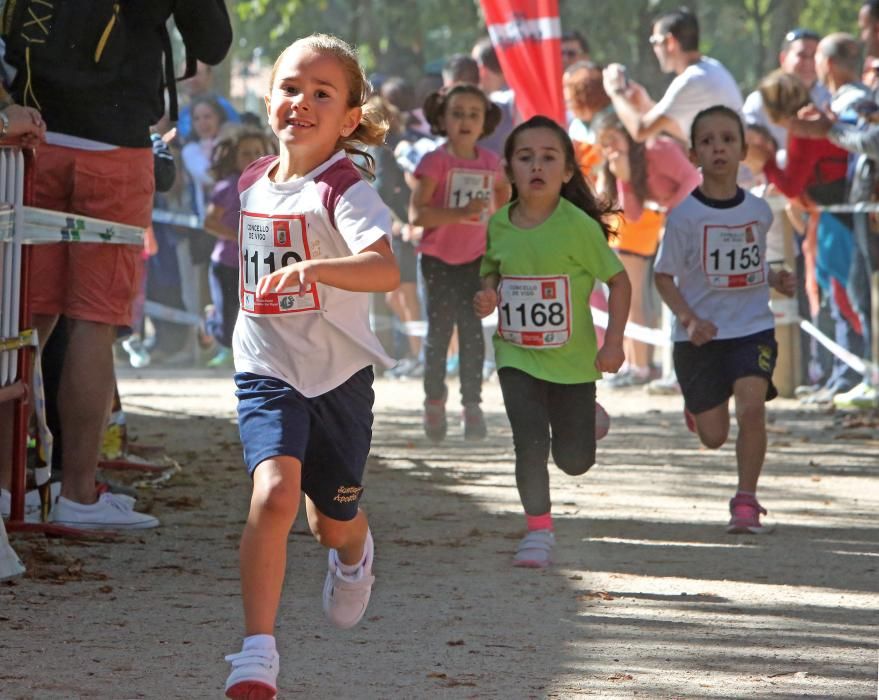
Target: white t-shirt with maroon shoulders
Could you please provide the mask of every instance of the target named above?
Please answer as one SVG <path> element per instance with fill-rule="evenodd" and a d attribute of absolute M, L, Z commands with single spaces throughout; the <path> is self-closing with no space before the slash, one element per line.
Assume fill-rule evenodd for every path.
<path fill-rule="evenodd" d="M 378 363 L 388 368 L 393 364 L 369 326 L 369 294 L 348 291 L 317 283 L 300 295 L 296 289 L 257 298 L 254 292 L 258 279 L 281 267 L 305 259 L 343 258 L 361 252 L 384 237 L 390 238 L 391 214 L 376 192 L 363 178 L 342 150 L 309 173 L 291 181 L 276 184 L 267 176 L 279 160 L 276 156 L 263 157 L 246 168 L 239 181 L 241 212 L 239 227 L 239 299 L 241 307 L 232 340 L 236 371 L 252 373 L 284 380 L 308 398 L 321 395 L 339 386 L 365 366 Z"/>

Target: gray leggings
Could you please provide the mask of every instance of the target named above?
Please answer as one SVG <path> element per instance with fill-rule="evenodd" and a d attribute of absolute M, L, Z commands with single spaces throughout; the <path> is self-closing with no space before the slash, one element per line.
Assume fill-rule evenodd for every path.
<path fill-rule="evenodd" d="M 526 514 L 534 516 L 545 514 L 551 510 L 549 487 L 548 458 L 551 450 L 556 466 L 569 475 L 575 476 L 585 473 L 594 464 L 596 451 L 595 428 L 595 383 L 561 384 L 538 379 L 518 369 L 503 366 L 498 372 L 506 410 L 512 428 L 516 460 L 516 484 Z"/>
<path fill-rule="evenodd" d="M 425 358 L 424 387 L 426 398 L 430 400 L 442 400 L 445 396 L 446 355 L 454 328 L 458 327 L 460 393 L 462 404 L 477 404 L 481 403 L 482 370 L 485 353 L 485 343 L 482 332 L 481 320 L 477 317 L 473 308 L 473 299 L 480 287 L 480 259 L 465 264 L 453 265 L 426 255 L 421 256 L 421 267 L 425 283 L 428 330 L 425 340 Z"/>

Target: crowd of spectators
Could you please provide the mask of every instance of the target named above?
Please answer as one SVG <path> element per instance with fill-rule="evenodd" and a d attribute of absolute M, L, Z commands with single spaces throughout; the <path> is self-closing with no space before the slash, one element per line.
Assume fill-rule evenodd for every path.
<path fill-rule="evenodd" d="M 662 233 L 665 215 L 699 184 L 700 174 L 687 157 L 693 116 L 706 107 L 723 104 L 741 114 L 747 127 L 748 157 L 740 182 L 771 200 L 795 232 L 799 312 L 851 353 L 869 360 L 874 346 L 870 286 L 879 261 L 879 231 L 876 213 L 826 211 L 827 206 L 875 200 L 879 129 L 875 89 L 879 86 L 879 0 L 869 0 L 860 10 L 857 36 L 792 28 L 779 48 L 778 66 L 744 98 L 734 77 L 720 62 L 701 53 L 698 18 L 684 8 L 657 17 L 648 40 L 663 72 L 675 75 L 665 93 L 654 100 L 621 63 L 599 64 L 592 59 L 589 44 L 580 31 L 565 32 L 560 39 L 568 133 L 574 141 L 580 168 L 597 192 L 619 203 L 621 215 L 615 244 L 635 289 L 629 321 L 648 327 L 659 326 L 659 304 L 652 285 L 653 261 Z M 231 367 L 229 344 L 236 311 L 236 175 L 249 162 L 276 149 L 259 115 L 241 114 L 213 87 L 209 64 L 221 61 L 232 37 L 227 18 L 192 24 L 182 15 L 177 23 L 201 63 L 185 85 L 186 94 L 177 129 L 150 103 L 137 125 L 79 134 L 75 126 L 56 132 L 57 113 L 11 103 L 2 111 L 5 136 L 22 136 L 30 146 L 40 143 L 38 194 L 44 206 L 63 209 L 79 205 L 54 195 L 63 189 L 70 166 L 60 162 L 74 151 L 106 163 L 115 155 L 122 163 L 110 178 L 138 172 L 131 158 L 143 163 L 143 192 L 135 212 L 130 198 L 80 212 L 117 220 L 148 226 L 145 284 L 138 282 L 139 252 L 112 249 L 108 267 L 129 269 L 123 295 L 107 287 L 101 294 L 98 315 L 68 301 L 85 298 L 60 285 L 68 298 L 36 298 L 35 321 L 45 342 L 60 316 L 68 321 L 58 396 L 60 431 L 90 437 L 65 442 L 58 466 L 63 466 L 62 515 L 75 525 L 92 523 L 82 507 L 94 504 L 95 465 L 115 383 L 110 352 L 116 339 L 126 337 L 116 354 L 135 365 L 206 362 L 216 367 Z M 375 185 L 393 213 L 393 246 L 401 268 L 401 286 L 384 299 L 395 319 L 390 341 L 400 362 L 388 375 L 399 378 L 423 376 L 424 294 L 418 260 L 422 229 L 409 220 L 409 202 L 420 160 L 445 141 L 432 133 L 422 110 L 425 96 L 440 86 L 464 83 L 480 88 L 500 112 L 500 123 L 478 146 L 502 157 L 504 140 L 521 117 L 493 46 L 487 37 L 475 43 L 471 53 L 449 56 L 439 76 L 427 76 L 417 85 L 399 76 L 374 76 L 374 102 L 387 113 L 391 127 L 386 145 L 373 151 L 377 166 Z M 877 406 L 875 377 L 865 377 L 804 333 L 798 393 L 806 401 L 849 407 Z M 606 384 L 608 388 L 646 384 L 658 391 L 676 390 L 675 380 L 645 343 L 629 342 L 625 369 Z M 153 527 L 156 519 L 136 514 L 130 503 L 103 497 L 101 523 L 126 527 Z M 177 170 L 164 186 L 153 182 L 153 157 L 174 161 Z M 211 297 L 198 328 L 191 315 L 193 298 Z M 36 267 L 45 276 L 61 263 L 46 249 Z M 0 454 L 0 485 L 8 508 L 8 457 Z M 457 371 L 457 350 L 451 341 L 446 371 Z M 18 103 L 23 96 L 16 82 L 7 86 Z M 107 309 L 107 297 L 120 298 L 119 310 Z M 483 369 L 486 378 L 493 371 L 490 351 Z M 0 434 L 0 450 L 8 448 L 9 433 Z M 101 191 L 126 192 L 115 182 Z M 151 123 L 156 156 L 148 149 Z"/>

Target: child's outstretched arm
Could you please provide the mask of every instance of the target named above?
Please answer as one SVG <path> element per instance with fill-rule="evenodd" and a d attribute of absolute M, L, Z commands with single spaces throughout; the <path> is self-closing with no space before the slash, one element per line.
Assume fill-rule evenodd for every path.
<path fill-rule="evenodd" d="M 466 219 L 480 215 L 488 205 L 488 199 L 473 199 L 464 207 L 451 208 L 431 206 L 430 202 L 438 184 L 429 177 L 419 177 L 410 199 L 409 214 L 409 223 L 414 226 L 420 226 L 430 228 L 457 223 Z"/>
<path fill-rule="evenodd" d="M 481 278 L 481 290 L 475 294 L 473 302 L 474 311 L 479 318 L 483 318 L 491 314 L 497 306 L 498 302 L 497 288 L 499 283 L 500 278 L 498 274 L 489 274 Z"/>
<path fill-rule="evenodd" d="M 609 286 L 608 307 L 608 325 L 605 332 L 604 343 L 596 355 L 595 366 L 599 371 L 615 373 L 619 370 L 625 359 L 623 348 L 624 331 L 629 312 L 631 297 L 631 286 L 630 281 L 625 271 L 620 271 L 605 282 Z"/>
<path fill-rule="evenodd" d="M 382 238 L 360 252 L 350 256 L 326 259 L 306 260 L 283 267 L 259 280 L 256 291 L 257 296 L 278 292 L 284 289 L 298 289 L 299 295 L 304 295 L 312 284 L 319 283 L 349 291 L 360 292 L 383 292 L 392 291 L 399 286 L 399 270 L 396 259 L 386 238 Z"/>
<path fill-rule="evenodd" d="M 712 340 L 717 335 L 717 327 L 712 322 L 698 318 L 684 299 L 675 283 L 673 275 L 655 272 L 655 285 L 662 299 L 675 315 L 688 334 L 690 340 L 695 346 L 700 346 Z"/>

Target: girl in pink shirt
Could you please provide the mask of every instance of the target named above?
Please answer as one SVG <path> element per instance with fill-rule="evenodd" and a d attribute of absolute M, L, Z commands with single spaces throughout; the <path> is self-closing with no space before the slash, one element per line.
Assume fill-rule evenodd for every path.
<path fill-rule="evenodd" d="M 417 181 L 411 197 L 409 215 L 411 225 L 425 227 L 419 250 L 426 293 L 427 336 L 425 342 L 425 370 L 424 375 L 425 403 L 424 426 L 427 437 L 438 442 L 445 438 L 447 427 L 445 408 L 447 390 L 445 385 L 446 355 L 454 327 L 458 328 L 460 367 L 460 381 L 465 439 L 485 438 L 486 428 L 480 406 L 483 362 L 485 350 L 481 324 L 472 307 L 472 298 L 480 287 L 479 266 L 485 249 L 488 215 L 509 198 L 509 186 L 497 155 L 476 145 L 477 140 L 491 134 L 501 118 L 500 110 L 475 85 L 457 84 L 428 96 L 424 105 L 424 113 L 433 133 L 447 137 L 447 141 L 420 161 L 414 173 Z"/>

